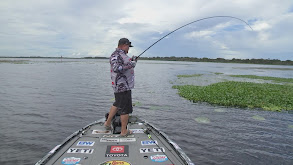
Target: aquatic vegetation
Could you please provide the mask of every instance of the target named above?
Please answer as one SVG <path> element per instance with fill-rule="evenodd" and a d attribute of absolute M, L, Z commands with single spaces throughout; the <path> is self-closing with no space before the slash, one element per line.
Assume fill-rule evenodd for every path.
<path fill-rule="evenodd" d="M 276 68 L 262 67 L 233 67 L 233 69 L 254 69 L 269 70 L 293 70 L 293 68 Z"/>
<path fill-rule="evenodd" d="M 218 75 L 223 74 L 225 73 L 215 72 L 214 74 Z"/>
<path fill-rule="evenodd" d="M 210 122 L 209 118 L 205 117 L 198 117 L 194 119 L 196 122 L 206 124 L 210 123 Z"/>
<path fill-rule="evenodd" d="M 213 111 L 217 112 L 225 112 L 225 110 L 223 109 L 218 108 Z"/>
<path fill-rule="evenodd" d="M 257 115 L 256 115 L 252 117 L 253 119 L 258 120 L 264 121 L 266 119 L 264 117 Z"/>
<path fill-rule="evenodd" d="M 229 75 L 232 77 L 248 78 L 253 79 L 260 79 L 267 80 L 271 80 L 275 82 L 284 82 L 293 83 L 293 78 L 286 78 L 272 77 L 264 76 L 248 75 Z"/>
<path fill-rule="evenodd" d="M 293 129 L 293 125 L 288 125 L 288 128 Z"/>
<path fill-rule="evenodd" d="M 151 105 L 150 110 L 159 110 L 160 108 L 160 106 L 152 106 Z"/>
<path fill-rule="evenodd" d="M 143 104 L 141 103 L 137 101 L 138 102 L 133 103 L 133 106 L 141 106 Z"/>
<path fill-rule="evenodd" d="M 3 63 L 17 64 L 28 64 L 28 61 L 30 60 L 0 60 L 0 64 Z"/>
<path fill-rule="evenodd" d="M 204 74 L 193 74 L 191 75 L 177 75 L 178 79 L 179 78 L 185 77 L 183 78 L 192 77 L 198 77 Z"/>
<path fill-rule="evenodd" d="M 276 84 L 269 84 L 267 83 L 263 84 L 248 82 L 241 82 L 230 81 L 226 82 L 221 82 L 209 85 L 210 86 L 195 86 L 193 85 L 173 86 L 173 88 L 178 89 L 178 94 L 183 97 L 194 102 L 207 102 L 213 104 L 225 106 L 239 107 L 246 108 L 261 108 L 265 110 L 276 111 L 289 110 L 293 110 L 293 86 L 282 85 Z"/>
<path fill-rule="evenodd" d="M 167 106 L 152 106 L 151 105 L 150 110 L 163 110 L 168 109 L 171 107 Z"/>

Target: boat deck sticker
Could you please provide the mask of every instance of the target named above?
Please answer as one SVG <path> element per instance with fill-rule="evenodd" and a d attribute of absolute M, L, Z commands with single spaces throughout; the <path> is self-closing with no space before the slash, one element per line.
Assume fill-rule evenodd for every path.
<path fill-rule="evenodd" d="M 160 148 L 158 147 L 154 148 L 153 147 L 153 152 L 165 152 L 165 149 L 161 147 Z"/>
<path fill-rule="evenodd" d="M 103 163 L 99 164 L 102 165 L 132 165 L 128 162 L 119 160 L 110 160 L 112 161 L 107 161 Z"/>
<path fill-rule="evenodd" d="M 82 158 L 68 157 L 70 158 L 65 158 L 62 160 L 62 164 L 69 165 L 74 165 L 79 163 L 81 159 Z"/>
<path fill-rule="evenodd" d="M 129 157 L 129 146 L 127 145 L 109 145 L 111 146 L 107 146 L 107 151 L 106 149 L 105 157 Z"/>
<path fill-rule="evenodd" d="M 164 162 L 168 160 L 167 156 L 165 155 L 154 155 L 150 157 L 153 162 Z"/>
<path fill-rule="evenodd" d="M 136 138 L 102 138 L 101 137 L 100 142 L 135 142 L 136 140 Z"/>
<path fill-rule="evenodd" d="M 115 135 L 103 135 L 103 138 L 118 138 L 122 136 L 119 134 Z M 127 138 L 132 137 L 133 139 L 134 135 L 128 135 Z"/>
<path fill-rule="evenodd" d="M 155 139 L 154 141 L 152 140 L 148 140 L 144 141 L 141 141 L 141 145 L 158 145 L 158 143 Z"/>
<path fill-rule="evenodd" d="M 67 152 L 68 153 L 79 153 L 92 154 L 94 150 L 95 149 L 85 148 L 69 148 Z"/>
<path fill-rule="evenodd" d="M 155 148 L 142 148 L 138 149 L 140 150 L 140 153 L 146 153 L 161 152 L 165 152 L 165 150 L 162 146 L 161 148 L 157 147 Z"/>
<path fill-rule="evenodd" d="M 119 138 L 102 138 L 101 137 L 100 142 L 119 142 Z"/>
<path fill-rule="evenodd" d="M 93 141 L 79 141 L 77 144 L 77 146 L 93 146 L 95 142 Z"/>
<path fill-rule="evenodd" d="M 134 133 L 144 133 L 144 130 L 142 129 L 129 129 Z"/>
<path fill-rule="evenodd" d="M 122 142 L 135 142 L 136 140 L 136 138 L 120 138 L 119 141 Z"/>

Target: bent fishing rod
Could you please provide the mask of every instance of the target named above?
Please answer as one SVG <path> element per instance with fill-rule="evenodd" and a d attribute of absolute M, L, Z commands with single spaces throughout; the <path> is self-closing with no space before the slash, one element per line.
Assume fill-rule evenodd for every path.
<path fill-rule="evenodd" d="M 215 18 L 222 18 L 220 17 L 224 18 L 222 17 L 227 18 L 231 18 L 239 20 L 243 22 L 248 26 L 249 26 L 252 31 L 253 31 L 252 27 L 245 21 L 239 18 L 231 16 L 210 16 L 212 17 L 207 17 L 196 20 L 186 24 L 170 32 L 155 42 L 146 49 L 140 54 L 135 58 L 137 59 L 144 53 L 153 46 L 160 41 L 169 35 L 180 29 L 189 25 L 203 20 Z"/>

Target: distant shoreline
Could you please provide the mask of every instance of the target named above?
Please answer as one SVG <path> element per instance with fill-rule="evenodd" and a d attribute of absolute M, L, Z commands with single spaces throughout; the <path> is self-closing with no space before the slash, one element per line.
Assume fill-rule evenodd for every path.
<path fill-rule="evenodd" d="M 234 59 L 236 58 L 230 59 L 218 58 L 214 59 L 206 58 L 186 57 L 177 57 L 171 56 L 173 57 L 140 57 L 140 60 L 149 60 L 168 61 L 179 61 L 198 62 L 207 62 L 226 63 L 234 63 L 253 64 L 260 64 L 279 65 L 293 65 L 293 61 L 289 60 L 282 61 L 277 59 Z M 72 57 L 43 57 L 39 56 L 23 57 L 6 57 L 8 56 L 2 57 L 0 55 L 0 58 L 30 58 L 37 59 L 35 58 L 54 59 L 108 59 L 108 57 L 82 57 L 78 58 Z"/>

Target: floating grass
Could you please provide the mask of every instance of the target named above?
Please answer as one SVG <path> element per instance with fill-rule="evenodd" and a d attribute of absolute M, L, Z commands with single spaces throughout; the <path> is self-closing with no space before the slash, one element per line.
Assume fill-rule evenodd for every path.
<path fill-rule="evenodd" d="M 218 75 L 225 74 L 220 72 L 215 72 L 214 74 Z"/>
<path fill-rule="evenodd" d="M 183 78 L 194 77 L 198 77 L 204 74 L 193 74 L 191 75 L 177 75 L 178 78 Z"/>
<path fill-rule="evenodd" d="M 3 63 L 17 64 L 28 64 L 29 60 L 0 60 L 0 64 Z"/>
<path fill-rule="evenodd" d="M 199 86 L 189 85 L 177 86 L 173 86 L 173 88 L 178 89 L 178 94 L 183 97 L 188 99 L 194 102 L 206 102 L 219 105 L 246 108 L 261 108 L 265 110 L 276 111 L 289 110 L 293 110 L 293 86 L 282 85 L 276 84 L 269 84 L 267 83 L 263 84 L 248 82 L 239 82 L 230 81 L 226 82 L 221 82 L 209 85 L 210 86 Z"/>
<path fill-rule="evenodd" d="M 158 110 L 162 107 L 158 106 L 152 106 L 151 105 L 150 110 Z"/>
<path fill-rule="evenodd" d="M 206 117 L 198 117 L 194 119 L 196 122 L 206 124 L 210 123 L 210 119 Z"/>
<path fill-rule="evenodd" d="M 286 78 L 272 77 L 264 76 L 248 75 L 229 75 L 232 77 L 248 78 L 252 79 L 256 79 L 271 80 L 277 82 L 282 82 L 293 83 L 293 78 Z"/>
<path fill-rule="evenodd" d="M 265 118 L 261 116 L 256 115 L 252 117 L 253 119 L 263 121 L 265 120 Z"/>
<path fill-rule="evenodd" d="M 213 111 L 217 112 L 225 112 L 225 110 L 223 109 L 218 108 Z"/>
<path fill-rule="evenodd" d="M 293 68 L 276 68 L 262 67 L 233 67 L 233 69 L 254 69 L 269 70 L 293 70 Z"/>
<path fill-rule="evenodd" d="M 168 106 L 152 106 L 148 109 L 153 110 L 165 110 L 171 108 Z"/>
<path fill-rule="evenodd" d="M 137 101 L 138 102 L 133 103 L 133 106 L 142 106 L 142 103 L 141 103 Z"/>

